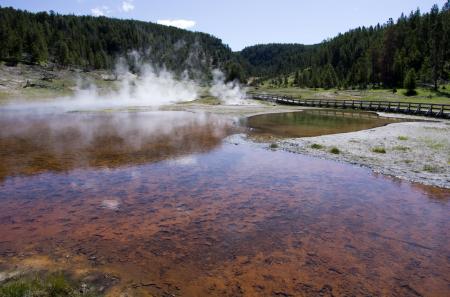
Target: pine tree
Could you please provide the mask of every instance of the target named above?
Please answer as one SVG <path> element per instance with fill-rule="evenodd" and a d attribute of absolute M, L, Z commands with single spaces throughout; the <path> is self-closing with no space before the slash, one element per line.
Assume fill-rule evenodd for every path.
<path fill-rule="evenodd" d="M 311 83 L 311 78 L 310 69 L 304 69 L 302 73 L 303 83 L 302 87 L 310 87 Z"/>
<path fill-rule="evenodd" d="M 294 86 L 298 87 L 300 82 L 299 79 L 299 71 L 296 71 L 295 74 L 293 84 Z"/>
<path fill-rule="evenodd" d="M 406 95 L 410 96 L 416 94 L 415 87 L 416 89 L 416 74 L 414 69 L 410 69 L 407 73 L 403 84 L 405 89 L 407 90 Z"/>
<path fill-rule="evenodd" d="M 36 63 L 38 63 L 38 64 L 47 62 L 48 56 L 48 52 L 47 45 L 44 38 L 43 34 L 41 30 L 37 29 L 36 31 L 32 33 L 30 40 L 30 48 L 31 60 Z"/>
<path fill-rule="evenodd" d="M 55 57 L 60 65 L 65 66 L 66 66 L 71 63 L 70 62 L 69 49 L 65 41 L 59 41 L 56 46 L 56 53 Z"/>
<path fill-rule="evenodd" d="M 245 82 L 245 78 L 244 71 L 241 65 L 237 63 L 231 62 L 233 63 L 228 63 L 226 66 L 226 72 L 227 74 L 226 81 L 232 81 L 236 80 L 241 82 Z"/>
<path fill-rule="evenodd" d="M 442 65 L 442 46 L 443 28 L 440 16 L 439 15 L 439 7 L 435 4 L 432 9 L 430 14 L 431 24 L 431 37 L 430 41 L 431 53 L 431 59 L 433 75 L 434 89 L 437 90 L 438 88 L 438 81 L 440 77 L 441 73 Z"/>
<path fill-rule="evenodd" d="M 324 88 L 327 89 L 337 86 L 337 80 L 335 71 L 331 64 L 327 64 L 322 72 L 322 78 L 323 76 L 322 83 Z"/>
<path fill-rule="evenodd" d="M 381 77 L 382 81 L 385 86 L 390 87 L 394 86 L 393 64 L 395 55 L 395 52 L 397 48 L 397 34 L 394 26 L 392 20 L 388 24 L 384 38 L 383 42 L 383 46 L 381 60 Z"/>

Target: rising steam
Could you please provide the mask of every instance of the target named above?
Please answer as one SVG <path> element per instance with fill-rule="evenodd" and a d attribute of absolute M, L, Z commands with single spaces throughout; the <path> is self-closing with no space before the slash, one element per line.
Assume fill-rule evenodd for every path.
<path fill-rule="evenodd" d="M 98 107 L 154 106 L 153 107 L 181 102 L 194 100 L 198 97 L 199 87 L 195 82 L 189 79 L 186 74 L 176 78 L 175 75 L 164 68 L 158 69 L 147 63 L 140 63 L 142 62 L 138 54 L 132 53 L 133 62 L 135 73 L 132 73 L 123 59 L 119 60 L 115 70 L 115 73 L 118 79 L 116 91 L 111 91 L 102 93 L 93 85 L 86 89 L 79 89 L 74 96 L 74 103 L 88 104 L 93 103 Z"/>
<path fill-rule="evenodd" d="M 76 111 L 116 108 L 139 107 L 151 107 L 155 109 L 159 106 L 181 102 L 187 102 L 197 99 L 202 88 L 205 84 L 189 78 L 187 69 L 180 75 L 176 75 L 164 68 L 158 68 L 146 63 L 137 52 L 133 51 L 128 54 L 126 58 L 119 59 L 114 72 L 115 82 L 110 90 L 99 89 L 95 84 L 80 80 L 74 95 L 43 102 L 14 102 L 6 106 L 2 106 L 0 110 L 16 109 L 20 110 L 31 109 L 35 112 Z M 224 73 L 215 68 L 212 72 L 213 79 L 210 84 L 209 93 L 213 96 L 219 98 L 223 104 L 236 105 L 245 103 L 246 92 L 237 81 L 226 82 Z"/>
<path fill-rule="evenodd" d="M 213 77 L 213 81 L 209 91 L 211 95 L 220 99 L 223 103 L 231 105 L 240 105 L 245 103 L 244 99 L 246 98 L 246 94 L 245 90 L 241 88 L 239 82 L 235 81 L 229 82 L 225 82 L 225 76 L 223 72 L 218 69 L 214 69 L 212 72 Z"/>

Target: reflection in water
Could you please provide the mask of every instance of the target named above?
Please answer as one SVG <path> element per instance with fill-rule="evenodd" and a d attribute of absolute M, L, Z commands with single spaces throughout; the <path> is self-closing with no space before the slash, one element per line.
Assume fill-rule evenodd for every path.
<path fill-rule="evenodd" d="M 280 113 L 266 114 L 254 116 L 243 120 L 243 124 L 251 129 L 250 135 L 259 136 L 297 137 L 308 137 L 356 131 L 378 127 L 391 123 L 400 122 L 399 119 L 379 117 L 377 114 L 366 112 L 357 112 L 337 110 L 306 110 L 300 112 Z"/>
<path fill-rule="evenodd" d="M 184 113 L 171 113 L 173 126 L 153 113 L 149 119 L 145 114 L 93 115 L 65 115 L 48 122 L 36 119 L 28 123 L 13 124 L 9 118 L 1 121 L 9 127 L 1 131 L 1 166 L 4 178 L 0 183 L 0 268 L 25 258 L 47 255 L 57 263 L 71 269 L 78 266 L 120 276 L 120 289 L 163 296 L 448 296 L 450 268 L 450 191 L 414 185 L 374 174 L 364 168 L 278 151 L 260 149 L 248 144 L 219 144 L 221 138 L 230 132 L 227 122 L 206 116 L 200 118 Z"/>
<path fill-rule="evenodd" d="M 190 153 L 205 151 L 213 148 L 219 144 L 222 138 L 231 133 L 232 127 L 231 123 L 223 119 L 209 115 L 184 112 L 149 112 L 145 113 L 117 113 L 113 114 L 101 113 L 81 114 L 77 113 L 57 114 L 44 114 L 40 116 L 27 116 L 21 120 L 13 114 L 0 117 L 0 165 L 0 180 L 10 175 L 27 174 L 33 174 L 49 170 L 54 171 L 66 171 L 74 168 L 87 167 L 114 167 L 130 164 L 138 164 L 183 156 Z"/>

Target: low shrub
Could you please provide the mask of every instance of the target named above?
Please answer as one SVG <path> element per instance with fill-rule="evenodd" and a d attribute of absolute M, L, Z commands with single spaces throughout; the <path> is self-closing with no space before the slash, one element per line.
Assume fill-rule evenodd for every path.
<path fill-rule="evenodd" d="M 405 152 L 409 150 L 411 148 L 404 146 L 397 146 L 393 147 L 394 150 L 401 151 Z"/>
<path fill-rule="evenodd" d="M 324 147 L 322 145 L 314 143 L 314 144 L 311 145 L 311 148 L 316 149 L 321 149 Z"/>
<path fill-rule="evenodd" d="M 383 147 L 376 147 L 372 149 L 372 152 L 376 153 L 385 154 L 386 152 L 385 148 Z"/>
<path fill-rule="evenodd" d="M 340 154 L 340 150 L 338 148 L 334 147 L 330 149 L 330 153 L 335 154 Z"/>
<path fill-rule="evenodd" d="M 435 166 L 429 165 L 424 165 L 423 170 L 431 173 L 437 173 L 439 172 L 439 168 Z"/>

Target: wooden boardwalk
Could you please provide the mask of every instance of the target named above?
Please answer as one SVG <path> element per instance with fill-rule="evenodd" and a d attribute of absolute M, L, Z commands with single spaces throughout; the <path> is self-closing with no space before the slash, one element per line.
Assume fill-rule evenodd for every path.
<path fill-rule="evenodd" d="M 403 102 L 381 101 L 351 100 L 319 99 L 297 99 L 290 96 L 285 96 L 265 94 L 248 94 L 248 98 L 252 99 L 261 100 L 282 104 L 314 107 L 329 108 L 358 109 L 362 110 L 386 112 L 399 113 L 432 117 L 439 118 L 450 118 L 450 104 L 439 104 L 423 103 Z"/>

